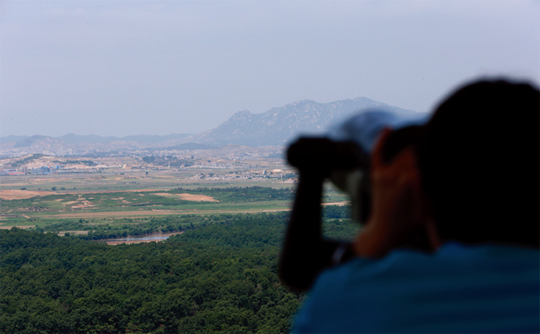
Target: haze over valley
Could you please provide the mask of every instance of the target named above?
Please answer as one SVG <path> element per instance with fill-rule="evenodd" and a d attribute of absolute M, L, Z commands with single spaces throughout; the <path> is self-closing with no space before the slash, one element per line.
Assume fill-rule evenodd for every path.
<path fill-rule="evenodd" d="M 15 157 L 27 154 L 40 154 L 58 156 L 93 155 L 106 156 L 131 155 L 140 156 L 154 153 L 164 155 L 182 151 L 215 149 L 229 145 L 234 145 L 254 147 L 265 146 L 284 146 L 300 134 L 322 134 L 334 123 L 344 119 L 354 113 L 372 109 L 385 110 L 403 115 L 413 115 L 414 111 L 404 109 L 388 105 L 380 102 L 361 97 L 353 99 L 344 100 L 327 103 L 320 103 L 308 100 L 302 100 L 280 107 L 273 108 L 261 114 L 255 114 L 248 111 L 239 111 L 218 127 L 196 134 L 173 134 L 161 136 L 155 135 L 135 135 L 123 137 L 103 137 L 95 135 L 88 135 L 84 136 L 73 134 L 56 137 L 39 135 L 29 136 L 12 136 L 0 137 L 0 157 Z"/>

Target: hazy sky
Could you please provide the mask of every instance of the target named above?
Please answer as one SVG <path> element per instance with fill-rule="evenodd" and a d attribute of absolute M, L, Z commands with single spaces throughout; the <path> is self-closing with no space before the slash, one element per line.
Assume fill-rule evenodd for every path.
<path fill-rule="evenodd" d="M 540 82 L 540 1 L 435 1 L 159 1 L 4 1 L 0 2 L 0 136 L 37 134 L 59 136 L 67 133 L 109 135 L 192 133 L 208 130 L 219 125 L 240 109 L 258 113 L 302 99 L 328 102 L 362 96 L 400 107 L 420 111 L 428 111 L 458 83 L 483 75 L 508 75 Z"/>

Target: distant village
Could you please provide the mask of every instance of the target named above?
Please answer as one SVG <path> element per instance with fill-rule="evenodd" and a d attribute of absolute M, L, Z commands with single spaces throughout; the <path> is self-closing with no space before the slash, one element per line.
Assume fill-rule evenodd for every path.
<path fill-rule="evenodd" d="M 32 174 L 37 175 L 41 175 L 56 174 L 61 167 L 57 165 L 53 167 L 49 166 L 44 166 L 37 168 L 30 168 L 26 167 L 18 168 L 6 168 L 0 167 L 0 175 L 9 175 L 13 176 L 18 175 L 27 175 Z"/>
<path fill-rule="evenodd" d="M 91 156 L 81 157 L 49 155 L 41 153 L 0 159 L 0 176 L 43 175 L 93 173 L 115 173 L 126 176 L 135 173 L 147 173 L 151 172 L 193 170 L 201 169 L 201 173 L 197 173 L 188 177 L 189 180 L 249 180 L 274 179 L 288 183 L 295 183 L 298 175 L 286 165 L 282 157 L 281 148 L 256 148 L 231 145 L 219 149 L 183 151 L 163 150 L 158 152 L 154 151 L 151 155 L 144 155 L 139 152 L 131 152 L 117 157 L 109 156 L 95 157 Z"/>
<path fill-rule="evenodd" d="M 270 179 L 275 179 L 287 183 L 296 183 L 298 179 L 297 173 L 286 172 L 280 169 L 276 169 L 272 170 L 263 170 L 259 171 L 255 170 L 231 171 L 223 173 L 201 173 L 185 178 L 188 180 L 247 180 Z M 85 168 L 65 168 L 64 166 L 56 165 L 54 166 L 44 166 L 37 168 L 31 168 L 23 167 L 18 169 L 14 168 L 9 168 L 5 169 L 0 166 L 0 176 L 33 175 L 68 174 L 69 173 L 97 173 L 101 172 L 103 168 L 110 168 L 112 167 L 100 166 Z M 155 169 L 146 169 L 149 171 L 165 170 L 162 168 L 157 168 Z M 120 172 L 119 175 L 124 175 L 126 172 Z M 191 168 L 196 168 L 201 166 L 193 166 Z"/>

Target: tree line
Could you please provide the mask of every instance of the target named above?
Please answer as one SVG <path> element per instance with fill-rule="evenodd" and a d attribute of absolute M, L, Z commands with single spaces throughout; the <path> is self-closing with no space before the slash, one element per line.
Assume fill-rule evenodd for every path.
<path fill-rule="evenodd" d="M 60 237 L 54 234 L 17 229 L 0 231 L 0 333 L 267 333 L 281 333 L 288 332 L 291 319 L 304 296 L 289 292 L 277 279 L 277 259 L 287 219 L 287 213 L 262 214 L 219 216 L 211 217 L 206 225 L 169 238 L 166 242 L 111 246 L 74 237 Z M 326 232 L 330 237 L 351 236 L 355 228 L 344 219 L 328 219 Z"/>

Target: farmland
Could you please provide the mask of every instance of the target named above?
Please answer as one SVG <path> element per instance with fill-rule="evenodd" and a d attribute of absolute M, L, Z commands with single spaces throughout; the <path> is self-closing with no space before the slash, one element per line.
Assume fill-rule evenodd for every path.
<path fill-rule="evenodd" d="M 118 161 L 111 161 L 116 168 L 98 168 L 46 175 L 0 175 L 0 268 L 3 288 L 0 294 L 0 332 L 88 333 L 92 332 L 137 333 L 245 332 L 260 333 L 284 333 L 290 331 L 290 321 L 303 297 L 281 285 L 277 273 L 277 260 L 295 189 L 295 171 L 277 161 L 247 161 L 242 164 L 255 167 L 162 169 L 141 165 L 129 170 Z M 359 227 L 348 220 L 348 198 L 328 185 L 323 196 L 323 233 L 329 238 L 350 240 Z M 155 237 L 170 237 L 163 242 L 153 242 Z"/>
<path fill-rule="evenodd" d="M 243 175 L 260 175 L 254 170 L 233 171 L 199 170 L 177 171 L 133 171 L 129 173 L 119 170 L 102 173 L 2 176 L 0 188 L 0 229 L 9 229 L 14 226 L 65 235 L 90 235 L 96 238 L 118 237 L 124 235 L 137 235 L 159 231 L 169 232 L 202 224 L 213 215 L 256 214 L 254 213 L 289 211 L 294 194 L 294 181 L 267 177 L 239 177 Z M 328 204 L 344 205 L 347 197 L 328 186 L 323 199 Z M 233 179 L 219 176 L 239 175 Z M 201 175 L 209 175 L 204 178 L 193 178 Z"/>

